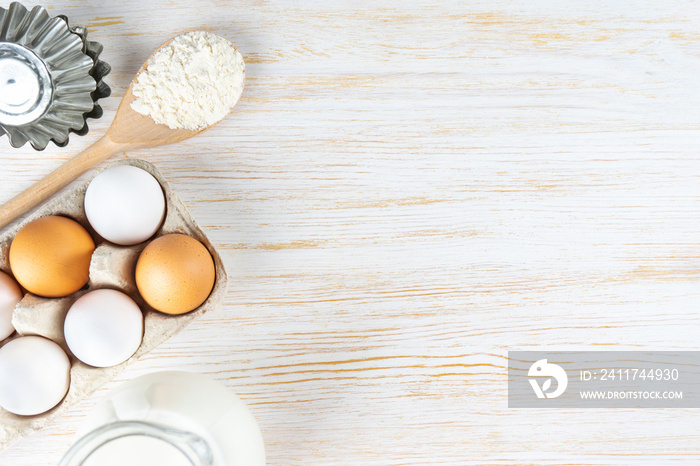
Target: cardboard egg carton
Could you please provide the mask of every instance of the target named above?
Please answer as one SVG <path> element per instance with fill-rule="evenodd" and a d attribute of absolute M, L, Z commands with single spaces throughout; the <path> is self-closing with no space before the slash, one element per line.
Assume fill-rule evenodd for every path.
<path fill-rule="evenodd" d="M 127 366 L 184 328 L 194 319 L 217 306 L 224 299 L 227 283 L 227 277 L 221 258 L 170 187 L 153 165 L 139 159 L 122 159 L 105 168 L 125 164 L 138 167 L 153 175 L 160 184 L 164 192 L 166 201 L 166 214 L 163 224 L 153 237 L 146 242 L 133 246 L 121 246 L 110 243 L 97 234 L 87 221 L 83 204 L 84 195 L 91 180 L 97 173 L 83 182 L 68 186 L 31 212 L 24 220 L 11 226 L 0 235 L 0 270 L 12 275 L 9 264 L 9 250 L 13 237 L 27 223 L 42 216 L 55 215 L 66 216 L 80 223 L 91 235 L 96 245 L 91 261 L 88 284 L 76 293 L 63 298 L 43 298 L 27 292 L 14 309 L 12 322 L 17 332 L 2 342 L 0 346 L 17 337 L 27 335 L 37 335 L 45 337 L 59 344 L 66 352 L 71 360 L 70 387 L 66 397 L 54 408 L 42 414 L 33 416 L 19 416 L 0 409 L 0 450 L 14 439 L 40 429 L 53 419 L 60 416 L 73 405 L 110 380 Z M 177 316 L 160 313 L 148 305 L 139 294 L 135 282 L 135 265 L 140 253 L 151 240 L 168 233 L 182 233 L 194 237 L 207 247 L 214 261 L 216 276 L 214 287 L 206 301 L 192 312 Z M 122 364 L 106 368 L 96 368 L 83 363 L 73 356 L 66 344 L 63 332 L 64 319 L 71 305 L 83 294 L 100 288 L 110 288 L 124 292 L 138 304 L 144 315 L 144 333 L 142 343 L 134 355 Z"/>

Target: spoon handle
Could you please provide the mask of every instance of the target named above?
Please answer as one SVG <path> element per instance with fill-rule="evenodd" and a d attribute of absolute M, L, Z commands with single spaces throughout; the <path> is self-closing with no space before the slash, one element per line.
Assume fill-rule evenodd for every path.
<path fill-rule="evenodd" d="M 25 190 L 4 204 L 0 208 L 0 229 L 37 205 L 50 197 L 93 166 L 103 161 L 120 149 L 121 145 L 112 141 L 109 136 L 105 135 L 83 151 Z"/>

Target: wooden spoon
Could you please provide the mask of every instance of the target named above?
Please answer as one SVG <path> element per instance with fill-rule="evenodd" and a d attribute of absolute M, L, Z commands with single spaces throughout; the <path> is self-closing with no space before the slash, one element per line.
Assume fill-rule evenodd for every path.
<path fill-rule="evenodd" d="M 165 125 L 157 123 L 148 116 L 138 113 L 130 107 L 135 98 L 131 90 L 140 73 L 147 67 L 148 59 L 139 70 L 129 86 L 119 106 L 112 124 L 105 135 L 83 151 L 6 203 L 0 209 L 0 229 L 54 194 L 93 166 L 104 161 L 117 152 L 153 147 L 181 141 L 193 137 L 217 123 L 198 130 L 172 129 Z M 170 43 L 174 39 L 170 39 L 159 47 L 151 56 Z"/>

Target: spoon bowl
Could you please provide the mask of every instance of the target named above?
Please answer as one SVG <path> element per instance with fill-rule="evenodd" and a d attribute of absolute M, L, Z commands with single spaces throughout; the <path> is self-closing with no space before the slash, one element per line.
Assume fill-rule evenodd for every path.
<path fill-rule="evenodd" d="M 181 141 L 193 137 L 208 128 L 204 128 L 196 131 L 184 129 L 172 129 L 165 125 L 157 123 L 151 118 L 134 110 L 131 105 L 136 98 L 133 93 L 133 87 L 139 76 L 146 68 L 152 57 L 162 49 L 170 44 L 174 37 L 159 46 L 143 64 L 136 74 L 126 91 L 117 110 L 115 117 L 106 135 L 111 141 L 122 146 L 128 146 L 132 149 L 136 148 L 153 147 Z"/>
<path fill-rule="evenodd" d="M 111 125 L 106 134 L 90 146 L 24 191 L 0 207 L 0 229 L 18 217 L 45 200 L 95 165 L 104 161 L 117 152 L 153 147 L 178 142 L 195 136 L 218 123 L 218 121 L 199 130 L 176 129 L 157 123 L 150 117 L 134 110 L 131 105 L 135 98 L 132 91 L 134 84 L 153 56 L 174 39 L 174 37 L 161 45 L 141 67 L 130 84 L 121 101 Z"/>

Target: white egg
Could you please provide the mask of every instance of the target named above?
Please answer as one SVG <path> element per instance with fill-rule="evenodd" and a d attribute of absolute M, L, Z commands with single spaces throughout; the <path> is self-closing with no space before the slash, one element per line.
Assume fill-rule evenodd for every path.
<path fill-rule="evenodd" d="M 0 271 L 0 341 L 11 335 L 15 330 L 11 321 L 14 308 L 18 302 L 22 299 L 23 295 L 19 286 L 12 277 Z"/>
<path fill-rule="evenodd" d="M 151 174 L 137 167 L 129 165 L 119 165 L 102 171 L 92 180 L 87 189 L 84 201 L 86 215 L 90 224 L 100 236 L 111 242 L 121 245 L 133 245 L 143 242 L 155 234 L 164 219 L 165 211 L 165 199 L 161 186 Z"/>
<path fill-rule="evenodd" d="M 36 415 L 47 411 L 57 405 L 64 397 L 68 390 L 70 381 L 70 362 L 68 357 L 61 347 L 55 343 L 42 337 L 34 336 L 24 336 L 12 340 L 0 348 L 0 407 L 15 414 L 22 415 Z"/>
<path fill-rule="evenodd" d="M 64 336 L 71 352 L 81 361 L 95 367 L 109 367 L 122 363 L 132 356 L 141 344 L 143 333 L 143 315 L 137 304 L 127 295 L 119 291 L 108 289 L 100 289 L 88 293 L 79 298 L 70 308 L 64 321 Z"/>

